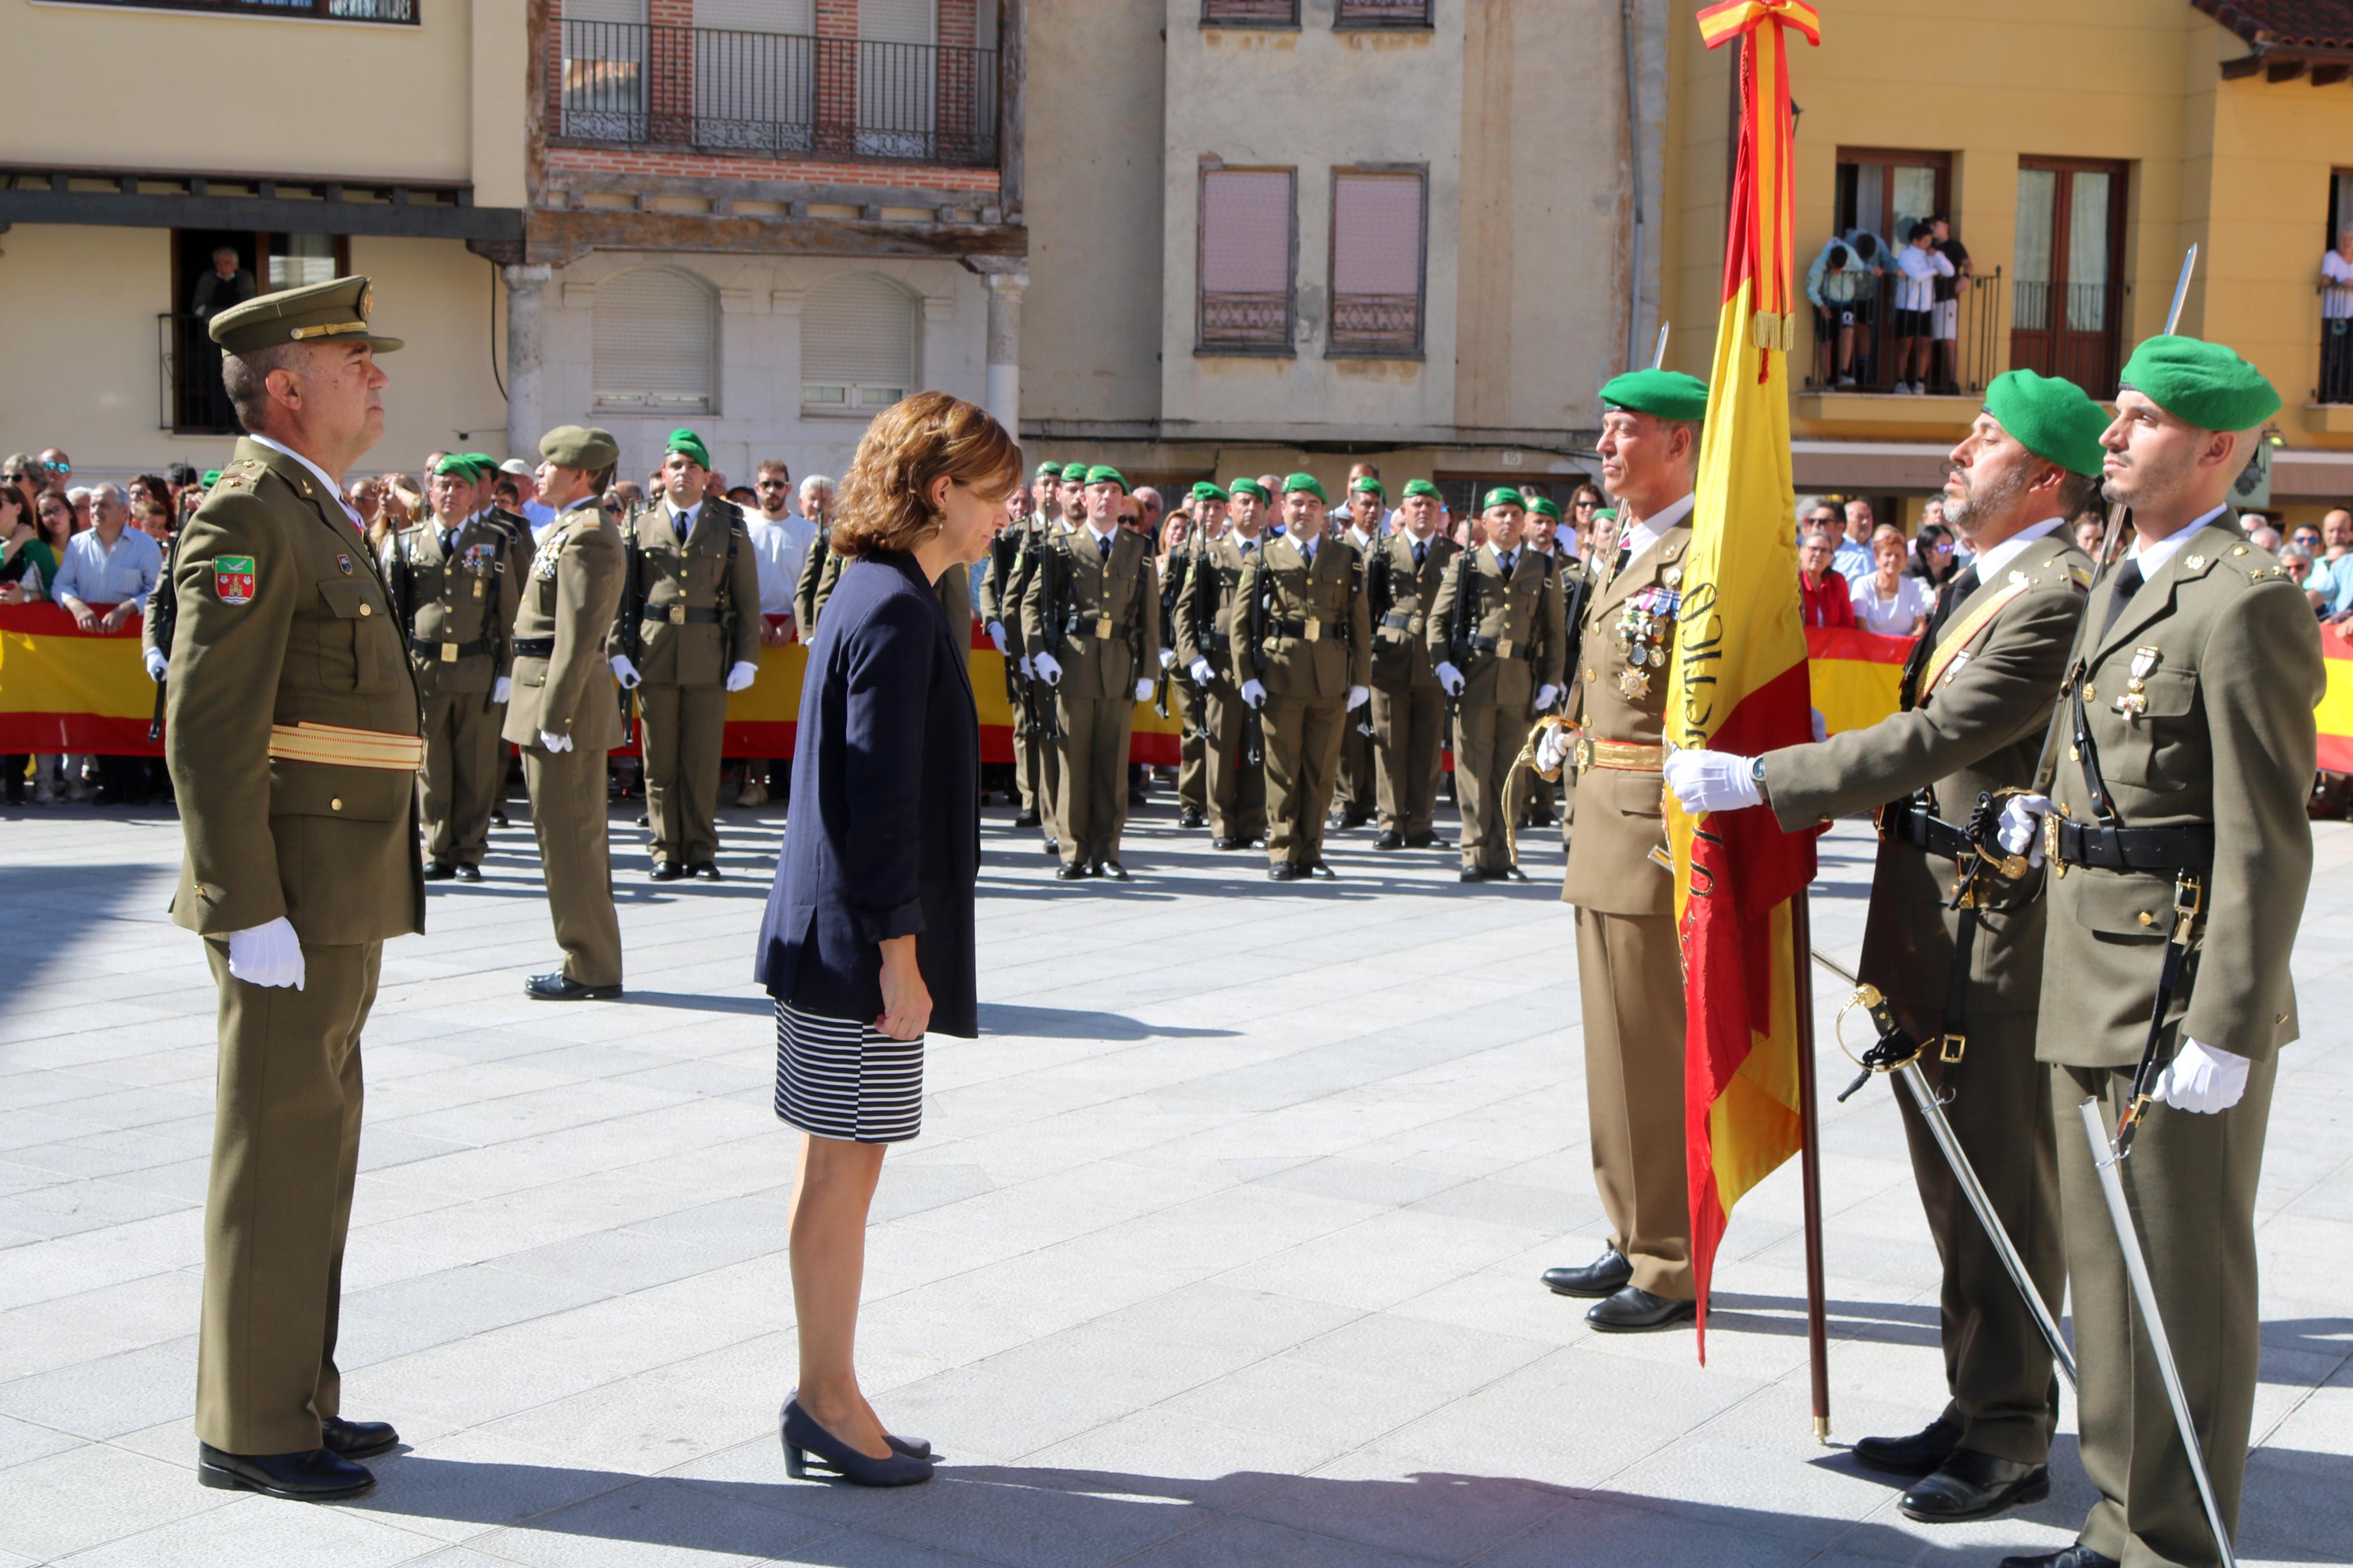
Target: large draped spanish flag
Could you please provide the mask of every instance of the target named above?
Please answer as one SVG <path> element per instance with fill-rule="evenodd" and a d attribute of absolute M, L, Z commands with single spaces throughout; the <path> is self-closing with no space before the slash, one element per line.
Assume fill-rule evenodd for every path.
<path fill-rule="evenodd" d="M 1801 0 L 1728 0 L 1698 15 L 1708 47 L 1745 39 L 1739 60 L 1742 106 L 1722 304 L 1698 472 L 1692 548 L 1685 556 L 1683 600 L 1666 711 L 1666 734 L 1677 747 L 1717 749 L 1751 756 L 1810 739 L 1807 649 L 1798 591 L 1786 352 L 1790 343 L 1793 265 L 1789 94 L 1785 51 L 1789 30 L 1819 43 L 1818 17 Z M 1700 1305 L 1701 1356 L 1714 1256 L 1734 1204 L 1801 1146 L 1795 948 L 1792 902 L 1814 875 L 1813 835 L 1784 835 L 1767 810 L 1694 818 L 1666 801 L 1687 1003 L 1686 1101 L 1692 1244 Z"/>

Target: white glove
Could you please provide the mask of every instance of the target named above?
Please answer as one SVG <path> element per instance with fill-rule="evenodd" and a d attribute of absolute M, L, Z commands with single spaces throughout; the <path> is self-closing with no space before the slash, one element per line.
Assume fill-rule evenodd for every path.
<path fill-rule="evenodd" d="M 1535 707 L 1539 711 L 1550 709 L 1557 700 L 1560 694 L 1559 688 L 1556 685 L 1547 683 L 1540 688 L 1535 697 Z"/>
<path fill-rule="evenodd" d="M 1819 709 L 1810 709 L 1811 739 L 1818 743 L 1827 740 L 1827 728 L 1825 717 Z"/>
<path fill-rule="evenodd" d="M 1188 672 L 1197 685 L 1205 687 L 1212 683 L 1215 671 L 1205 658 L 1196 658 L 1188 667 Z"/>
<path fill-rule="evenodd" d="M 2249 1059 L 2187 1037 L 2161 1075 L 2153 1094 L 2155 1099 L 2183 1110 L 2195 1113 L 2215 1113 L 2230 1109 L 2243 1097 L 2251 1067 Z"/>
<path fill-rule="evenodd" d="M 1051 687 L 1058 687 L 1061 677 L 1061 667 L 1050 653 L 1041 652 L 1034 656 L 1033 665 L 1037 677 L 1045 680 Z"/>
<path fill-rule="evenodd" d="M 623 689 L 633 689 L 640 684 L 642 678 L 631 660 L 627 656 L 616 656 L 609 661 L 615 676 Z"/>
<path fill-rule="evenodd" d="M 991 620 L 986 623 L 985 631 L 1001 656 L 1008 652 L 1008 639 L 1002 622 L 998 620 Z"/>
<path fill-rule="evenodd" d="M 1458 669 L 1450 662 L 1441 661 L 1435 666 L 1435 672 L 1443 689 L 1449 696 L 1460 696 L 1465 685 L 1464 679 Z"/>
<path fill-rule="evenodd" d="M 1546 725 L 1538 742 L 1535 755 L 1535 763 L 1541 772 L 1548 773 L 1557 773 L 1565 763 L 1574 745 L 1573 733 L 1564 725 Z"/>
<path fill-rule="evenodd" d="M 305 964 L 298 936 L 288 919 L 280 917 L 259 926 L 228 934 L 228 966 L 233 976 L 256 986 L 302 988 L 305 977 Z"/>
<path fill-rule="evenodd" d="M 1018 669 L 1024 679 L 1034 679 L 1036 674 L 1032 659 L 1028 656 L 1022 656 L 1018 661 Z"/>
<path fill-rule="evenodd" d="M 1177 652 L 1174 647 L 1165 647 L 1160 649 L 1159 656 L 1160 666 L 1164 670 L 1172 669 L 1177 661 Z"/>
<path fill-rule="evenodd" d="M 1134 700 L 1140 703 L 1151 700 L 1155 684 L 1155 680 L 1150 678 L 1139 678 L 1135 685 Z"/>
<path fill-rule="evenodd" d="M 574 747 L 571 736 L 541 730 L 539 733 L 539 741 L 544 750 L 552 753 L 568 752 Z"/>
<path fill-rule="evenodd" d="M 1664 782 L 1686 813 L 1720 812 L 1742 809 L 1762 804 L 1762 795 L 1753 775 L 1754 759 L 1734 753 L 1704 750 L 1672 750 L 1663 764 Z"/>
<path fill-rule="evenodd" d="M 1353 710 L 1367 703 L 1371 694 L 1370 688 L 1360 685 L 1352 685 L 1347 690 L 1346 710 Z"/>
<path fill-rule="evenodd" d="M 2000 819 L 1999 840 L 2006 852 L 2013 855 L 2026 853 L 2030 866 L 2039 867 L 2043 861 L 2040 820 L 2052 809 L 2049 797 L 2040 795 L 2021 795 L 2011 798 L 2005 806 Z"/>
<path fill-rule="evenodd" d="M 1262 708 L 1268 697 L 1262 683 L 1255 678 L 1243 683 L 1240 689 L 1240 695 L 1247 705 L 1253 710 Z"/>
<path fill-rule="evenodd" d="M 740 692 L 754 684 L 758 672 L 758 667 L 754 661 L 736 661 L 731 668 L 724 680 L 724 688 L 729 693 Z"/>
<path fill-rule="evenodd" d="M 144 654 L 144 666 L 153 682 L 161 683 L 165 679 L 168 664 L 166 654 L 161 648 L 150 648 Z"/>
<path fill-rule="evenodd" d="M 507 676 L 501 676 L 495 679 L 491 700 L 494 705 L 502 705 L 510 702 L 512 684 L 512 678 Z"/>

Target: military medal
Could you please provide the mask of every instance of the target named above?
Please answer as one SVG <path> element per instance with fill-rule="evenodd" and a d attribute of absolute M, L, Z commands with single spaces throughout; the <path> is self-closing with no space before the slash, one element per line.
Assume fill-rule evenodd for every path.
<path fill-rule="evenodd" d="M 1627 668 L 1619 674 L 1618 684 L 1622 698 L 1636 702 L 1649 696 L 1652 670 L 1665 668 L 1680 594 L 1672 591 L 1672 580 L 1666 589 L 1649 589 L 1630 599 L 1620 614 L 1615 628 Z M 1670 566 L 1665 574 L 1679 582 L 1680 570 Z"/>
<path fill-rule="evenodd" d="M 2147 712 L 2146 679 L 2161 659 L 2161 650 L 2152 647 L 2143 646 L 2136 648 L 2131 662 L 2126 691 L 2116 700 L 2115 710 L 2126 716 L 2129 722 L 2135 722 Z"/>

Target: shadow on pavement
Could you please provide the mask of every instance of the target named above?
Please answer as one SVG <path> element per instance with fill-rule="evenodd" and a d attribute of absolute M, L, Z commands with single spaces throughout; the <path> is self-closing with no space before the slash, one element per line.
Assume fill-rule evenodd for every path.
<path fill-rule="evenodd" d="M 1123 1015 L 1088 1010 L 983 1003 L 978 1005 L 978 1019 L 983 1035 L 1008 1035 L 1044 1038 L 1134 1041 L 1154 1038 L 1236 1037 L 1240 1031 L 1223 1028 L 1197 1028 L 1148 1024 Z"/>

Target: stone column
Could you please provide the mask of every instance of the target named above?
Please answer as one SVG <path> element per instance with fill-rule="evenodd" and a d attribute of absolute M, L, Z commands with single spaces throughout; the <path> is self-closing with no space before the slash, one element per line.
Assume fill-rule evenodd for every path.
<path fill-rule="evenodd" d="M 1029 279 L 1025 270 L 987 272 L 984 278 L 988 290 L 986 364 L 986 406 L 1010 435 L 1019 439 L 1019 359 L 1022 298 Z"/>
<path fill-rule="evenodd" d="M 544 292 L 553 270 L 545 264 L 509 264 L 501 268 L 506 287 L 507 336 L 508 454 L 535 463 L 539 441 L 547 427 L 543 422 L 542 395 Z"/>

